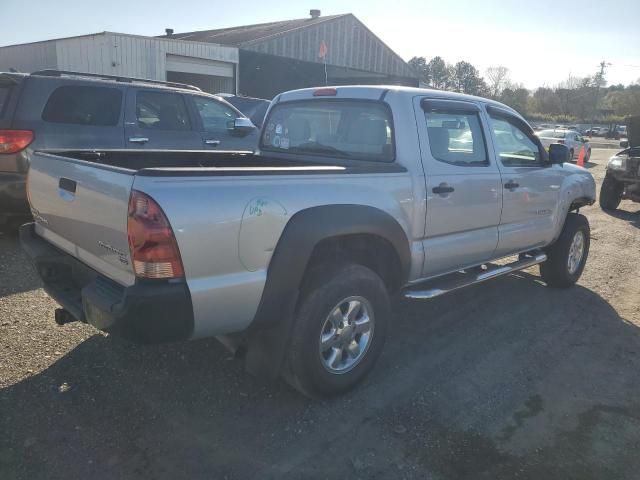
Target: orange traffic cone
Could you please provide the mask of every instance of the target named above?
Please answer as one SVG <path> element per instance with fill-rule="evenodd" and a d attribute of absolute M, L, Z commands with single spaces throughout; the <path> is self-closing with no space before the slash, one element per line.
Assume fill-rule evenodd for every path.
<path fill-rule="evenodd" d="M 585 149 L 584 145 L 582 145 L 580 150 L 577 162 L 578 167 L 579 166 L 584 167 L 585 153 Z"/>

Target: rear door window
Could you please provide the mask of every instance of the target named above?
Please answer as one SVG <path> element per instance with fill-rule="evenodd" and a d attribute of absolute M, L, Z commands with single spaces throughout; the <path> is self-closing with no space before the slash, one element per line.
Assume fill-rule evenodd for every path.
<path fill-rule="evenodd" d="M 145 129 L 164 130 L 190 130 L 191 126 L 184 98 L 181 94 L 141 90 L 137 92 L 136 101 L 136 119 L 138 127 Z"/>
<path fill-rule="evenodd" d="M 115 126 L 119 122 L 122 105 L 122 93 L 120 89 L 105 87 L 81 86 L 63 86 L 56 89 L 49 98 L 42 114 L 42 120 L 46 122 L 68 124 L 99 126 Z"/>
<path fill-rule="evenodd" d="M 481 124 L 477 113 L 454 111 L 447 112 L 445 108 L 437 111 L 424 110 L 431 153 L 436 160 L 458 166 L 485 166 L 489 164 Z"/>
<path fill-rule="evenodd" d="M 389 162 L 394 161 L 394 144 L 393 125 L 389 109 L 382 102 L 339 100 L 315 100 L 284 103 L 274 106 L 264 127 L 261 142 L 261 149 L 267 151 L 284 151 L 314 155 L 372 161 Z"/>

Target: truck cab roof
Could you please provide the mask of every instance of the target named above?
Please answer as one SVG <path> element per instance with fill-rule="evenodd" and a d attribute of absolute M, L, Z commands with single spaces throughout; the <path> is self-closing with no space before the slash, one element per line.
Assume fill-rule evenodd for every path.
<path fill-rule="evenodd" d="M 307 88 L 289 91 L 278 95 L 272 103 L 301 100 L 316 98 L 324 98 L 331 96 L 355 99 L 380 100 L 390 93 L 402 97 L 427 96 L 436 99 L 465 101 L 490 105 L 503 109 L 522 118 L 520 114 L 510 107 L 499 102 L 485 98 L 461 93 L 432 89 L 411 87 L 392 85 L 377 85 L 373 86 L 365 85 L 357 85 L 353 86 L 334 86 Z M 335 91 L 335 94 L 328 94 L 331 90 Z M 317 92 L 322 92 L 319 96 Z"/>

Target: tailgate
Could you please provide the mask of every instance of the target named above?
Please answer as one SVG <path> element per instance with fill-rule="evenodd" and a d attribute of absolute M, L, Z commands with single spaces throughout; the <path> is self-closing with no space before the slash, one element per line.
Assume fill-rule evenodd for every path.
<path fill-rule="evenodd" d="M 125 286 L 134 284 L 135 278 L 130 259 L 127 232 L 128 205 L 135 171 L 41 152 L 35 152 L 32 156 L 27 188 L 33 216 L 36 222 L 36 233 L 104 275 Z"/>

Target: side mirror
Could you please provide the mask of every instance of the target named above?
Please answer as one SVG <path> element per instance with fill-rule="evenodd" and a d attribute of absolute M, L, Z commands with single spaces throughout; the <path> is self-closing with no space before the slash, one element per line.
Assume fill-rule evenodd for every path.
<path fill-rule="evenodd" d="M 240 117 L 241 118 L 236 118 L 233 122 L 229 122 L 230 124 L 228 128 L 229 132 L 234 135 L 239 136 L 244 136 L 256 129 L 255 125 L 248 118 Z"/>
<path fill-rule="evenodd" d="M 629 148 L 629 141 L 627 140 L 622 140 L 624 141 L 620 141 L 620 147 L 624 149 Z"/>
<path fill-rule="evenodd" d="M 562 164 L 569 161 L 569 149 L 566 145 L 560 144 L 551 144 L 549 147 L 549 157 L 550 163 L 555 164 Z"/>

